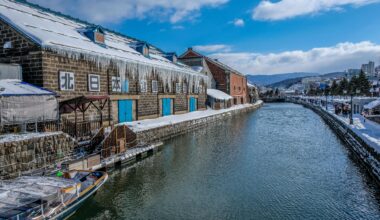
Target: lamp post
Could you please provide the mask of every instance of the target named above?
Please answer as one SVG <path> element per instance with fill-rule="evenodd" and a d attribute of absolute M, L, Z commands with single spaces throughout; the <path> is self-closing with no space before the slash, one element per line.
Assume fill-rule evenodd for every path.
<path fill-rule="evenodd" d="M 351 92 L 351 98 L 350 113 L 350 125 L 354 124 L 353 123 L 353 92 Z"/>
<path fill-rule="evenodd" d="M 353 123 L 353 100 L 354 92 L 351 92 L 351 106 L 350 111 L 351 109 L 350 114 L 350 125 L 354 124 Z M 360 94 L 361 90 L 360 89 L 356 89 L 355 91 L 356 95 Z"/>
<path fill-rule="evenodd" d="M 344 98 L 343 96 L 342 109 L 342 113 L 343 115 L 345 101 L 347 94 L 348 91 L 347 90 L 343 90 Z"/>

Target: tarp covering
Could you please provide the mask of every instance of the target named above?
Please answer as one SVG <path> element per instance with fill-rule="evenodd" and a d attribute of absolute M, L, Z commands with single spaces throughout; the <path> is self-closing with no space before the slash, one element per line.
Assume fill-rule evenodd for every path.
<path fill-rule="evenodd" d="M 50 121 L 54 121 L 58 120 L 58 103 L 55 97 L 51 95 L 29 95 L 27 96 L 0 96 L 0 121 L 1 125 L 8 125 L 29 123 L 36 122 Z"/>
<path fill-rule="evenodd" d="M 0 80 L 0 96 L 9 96 L 30 95 L 54 95 L 56 94 L 52 92 L 47 90 L 19 80 L 11 79 L 3 79 L 5 80 Z"/>
<path fill-rule="evenodd" d="M 0 125 L 10 125 L 28 123 L 36 122 L 53 121 L 58 120 L 58 103 L 55 97 L 55 93 L 19 80 L 10 79 L 0 80 Z"/>

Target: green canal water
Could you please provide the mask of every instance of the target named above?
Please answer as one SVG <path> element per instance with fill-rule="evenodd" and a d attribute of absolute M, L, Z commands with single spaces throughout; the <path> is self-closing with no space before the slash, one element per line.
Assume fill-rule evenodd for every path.
<path fill-rule="evenodd" d="M 234 117 L 222 123 L 210 126 L 170 140 L 161 152 L 131 167 L 117 170 L 111 174 L 108 183 L 74 215 L 72 219 L 380 219 L 380 191 L 374 182 L 358 164 L 346 148 L 322 120 L 310 110 L 294 104 L 267 104 L 258 111 Z"/>

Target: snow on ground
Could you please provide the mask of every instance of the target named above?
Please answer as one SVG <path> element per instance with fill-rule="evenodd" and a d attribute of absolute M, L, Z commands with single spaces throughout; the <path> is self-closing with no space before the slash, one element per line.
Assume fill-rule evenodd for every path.
<path fill-rule="evenodd" d="M 353 118 L 353 125 L 350 125 L 349 122 L 350 121 L 349 117 L 344 117 L 341 115 L 337 115 L 330 112 L 332 114 L 337 118 L 346 124 L 359 136 L 369 145 L 374 148 L 377 152 L 380 152 L 380 125 L 375 122 L 369 120 L 360 115 L 354 115 Z"/>
<path fill-rule="evenodd" d="M 329 106 L 328 108 L 328 112 L 335 117 L 346 124 L 347 125 L 359 136 L 370 146 L 376 150 L 378 152 L 380 152 L 380 124 L 377 123 L 364 118 L 362 115 L 356 114 L 353 115 L 353 125 L 349 125 L 350 121 L 349 116 L 345 117 L 342 115 L 337 115 L 334 113 L 334 109 L 335 110 L 333 106 Z M 325 110 L 324 106 L 321 108 Z"/>
<path fill-rule="evenodd" d="M 11 142 L 16 141 L 20 141 L 35 138 L 39 138 L 53 135 L 57 135 L 63 132 L 44 132 L 42 133 L 24 133 L 10 134 L 6 134 L 0 135 L 0 143 Z"/>
<path fill-rule="evenodd" d="M 215 115 L 228 112 L 239 109 L 241 109 L 257 105 L 261 105 L 262 101 L 259 101 L 254 104 L 250 104 L 236 105 L 230 108 L 226 109 L 217 110 L 209 109 L 202 111 L 197 111 L 180 115 L 174 115 L 152 119 L 148 119 L 140 121 L 129 122 L 125 123 L 121 123 L 120 125 L 126 125 L 130 128 L 135 132 L 140 132 L 142 131 L 160 127 L 179 123 L 196 119 L 198 119 Z"/>

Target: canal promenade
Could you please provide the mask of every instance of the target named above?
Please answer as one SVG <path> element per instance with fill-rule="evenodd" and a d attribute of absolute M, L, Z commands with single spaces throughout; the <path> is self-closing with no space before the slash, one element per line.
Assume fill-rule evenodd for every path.
<path fill-rule="evenodd" d="M 348 123 L 350 118 L 335 114 L 332 106 L 328 106 L 326 111 L 326 106 L 322 106 L 311 100 L 316 100 L 315 98 L 303 97 L 288 97 L 287 101 L 302 105 L 313 110 L 316 113 L 321 116 L 324 120 L 334 131 L 338 135 L 342 141 L 344 141 L 360 162 L 365 166 L 367 170 L 380 185 L 380 144 L 380 126 L 375 123 L 364 119 L 361 115 L 353 115 L 353 124 Z"/>
<path fill-rule="evenodd" d="M 231 108 L 217 110 L 209 109 L 202 111 L 198 111 L 184 114 L 180 115 L 174 115 L 152 119 L 148 119 L 139 121 L 124 123 L 119 125 L 127 125 L 129 129 L 136 133 L 137 139 L 140 144 L 147 143 L 157 142 L 169 139 L 178 135 L 183 134 L 219 121 L 223 121 L 232 116 L 257 110 L 259 108 L 263 105 L 263 101 L 260 100 L 255 103 L 250 103 L 232 106 Z"/>

